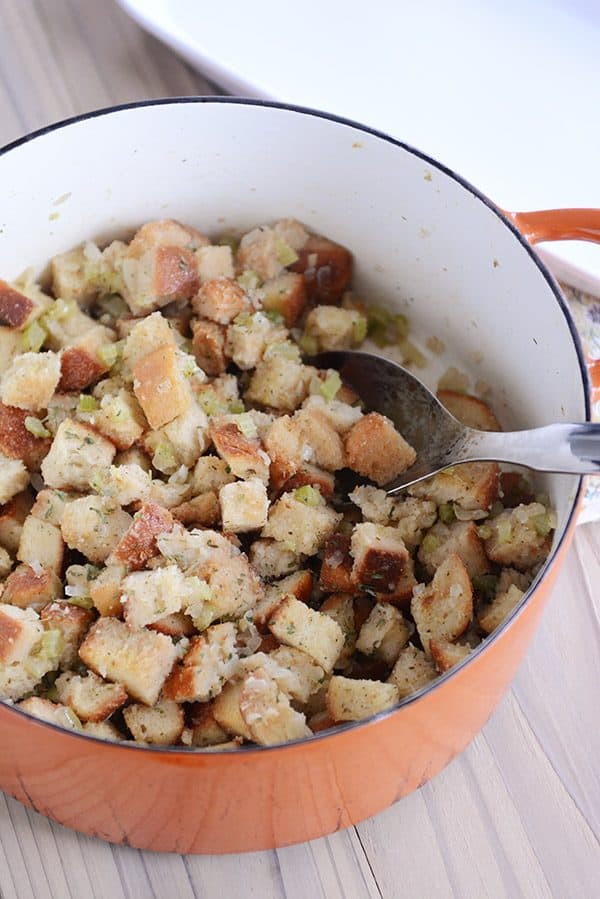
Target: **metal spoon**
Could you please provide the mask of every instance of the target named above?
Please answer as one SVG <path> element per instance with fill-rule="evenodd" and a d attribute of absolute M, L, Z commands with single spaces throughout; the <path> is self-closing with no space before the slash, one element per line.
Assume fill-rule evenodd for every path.
<path fill-rule="evenodd" d="M 485 461 L 507 462 L 536 470 L 584 475 L 600 472 L 600 424 L 584 423 L 559 423 L 533 429 L 510 432 L 481 431 L 465 426 L 451 415 L 428 388 L 410 372 L 397 363 L 371 353 L 359 351 L 332 351 L 318 354 L 307 361 L 321 368 L 330 368 L 338 370 L 344 382 L 354 389 L 369 411 L 376 411 L 390 418 L 402 435 L 416 449 L 417 461 L 386 488 L 388 495 L 393 496 L 405 488 L 447 468 L 464 462 Z"/>

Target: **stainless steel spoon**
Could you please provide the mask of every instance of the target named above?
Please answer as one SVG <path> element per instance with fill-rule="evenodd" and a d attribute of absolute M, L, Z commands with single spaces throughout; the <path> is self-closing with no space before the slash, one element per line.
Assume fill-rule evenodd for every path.
<path fill-rule="evenodd" d="M 507 462 L 540 471 L 583 475 L 600 472 L 600 424 L 584 423 L 559 423 L 533 429 L 510 432 L 481 431 L 465 426 L 446 410 L 431 391 L 416 377 L 397 363 L 370 353 L 359 351 L 332 351 L 318 354 L 307 361 L 321 368 L 338 369 L 343 381 L 356 391 L 368 411 L 376 411 L 387 416 L 417 452 L 417 461 L 395 481 L 384 488 L 391 497 L 403 489 L 451 466 L 466 462 L 483 461 Z"/>

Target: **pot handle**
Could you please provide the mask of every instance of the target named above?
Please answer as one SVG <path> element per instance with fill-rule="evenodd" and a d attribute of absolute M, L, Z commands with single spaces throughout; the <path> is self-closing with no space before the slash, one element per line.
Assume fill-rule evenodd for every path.
<path fill-rule="evenodd" d="M 531 244 L 546 241 L 569 240 L 579 240 L 600 243 L 600 209 L 592 208 L 572 208 L 568 209 L 555 209 L 526 212 L 505 212 L 507 216 Z M 587 360 L 592 386 L 592 398 L 594 402 L 600 401 L 600 359 L 592 360 L 588 356 Z"/>

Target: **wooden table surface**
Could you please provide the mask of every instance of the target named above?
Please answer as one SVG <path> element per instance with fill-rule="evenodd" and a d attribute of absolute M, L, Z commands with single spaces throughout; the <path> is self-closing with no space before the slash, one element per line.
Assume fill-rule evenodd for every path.
<path fill-rule="evenodd" d="M 538 634 L 510 692 L 474 743 L 434 781 L 374 819 L 330 837 L 275 852 L 219 857 L 160 855 L 110 845 L 63 829 L 0 793 L 0 898 L 57 899 L 244 896 L 324 899 L 481 897 L 550 897 L 592 899 L 600 894 L 600 524 L 580 526 Z M 0 145 L 46 123 L 90 109 L 141 98 L 216 92 L 212 87 L 165 48 L 139 30 L 110 0 L 0 0 Z"/>

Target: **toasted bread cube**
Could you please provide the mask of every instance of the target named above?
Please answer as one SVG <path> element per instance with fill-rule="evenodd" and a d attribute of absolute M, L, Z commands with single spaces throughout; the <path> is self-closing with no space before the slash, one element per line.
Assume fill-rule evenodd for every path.
<path fill-rule="evenodd" d="M 35 566 L 40 565 L 58 574 L 62 571 L 64 556 L 64 544 L 60 528 L 56 527 L 48 522 L 30 515 L 25 520 L 21 534 L 17 556 L 18 560 Z"/>
<path fill-rule="evenodd" d="M 74 500 L 66 506 L 62 516 L 61 529 L 63 538 L 69 547 L 81 552 L 94 563 L 104 562 L 119 543 L 132 525 L 132 518 L 109 497 L 90 495 Z"/>
<path fill-rule="evenodd" d="M 273 674 L 273 678 L 278 682 L 279 687 L 295 701 L 303 705 L 307 703 L 310 697 L 319 690 L 325 679 L 324 669 L 319 665 L 306 653 L 292 647 L 283 645 L 268 654 L 265 659 L 275 663 L 279 669 L 279 673 Z M 285 672 L 282 677 L 281 672 Z"/>
<path fill-rule="evenodd" d="M 214 746 L 219 744 L 224 743 L 228 740 L 228 734 L 217 722 L 213 716 L 213 704 L 197 704 L 191 707 L 190 713 L 192 734 L 191 739 L 191 745 L 195 746 L 204 747 Z"/>
<path fill-rule="evenodd" d="M 466 567 L 458 555 L 449 554 L 438 569 L 430 585 L 421 589 L 415 588 L 411 605 L 411 610 L 423 647 L 429 652 L 430 639 L 453 641 L 467 629 L 473 614 L 473 603 L 472 586 Z"/>
<path fill-rule="evenodd" d="M 141 437 L 147 425 L 141 408 L 135 397 L 128 390 L 121 388 L 117 393 L 103 396 L 100 402 L 100 408 L 94 412 L 94 427 L 105 436 L 120 450 L 128 450 Z"/>
<path fill-rule="evenodd" d="M 395 501 L 392 515 L 399 533 L 408 547 L 412 549 L 418 545 L 422 539 L 423 531 L 429 528 L 435 523 L 438 513 L 435 503 L 431 501 L 410 496 L 406 496 L 399 500 Z"/>
<path fill-rule="evenodd" d="M 357 338 L 357 334 L 366 333 L 366 319 L 361 313 L 353 309 L 346 309 L 328 305 L 314 307 L 308 314 L 305 324 L 305 334 L 315 339 L 319 350 L 324 351 L 349 349 L 360 342 Z"/>
<path fill-rule="evenodd" d="M 14 497 L 25 489 L 29 483 L 30 477 L 29 473 L 20 459 L 11 459 L 0 453 L 0 505 L 6 504 Z"/>
<path fill-rule="evenodd" d="M 159 236 L 157 232 L 150 235 L 148 229 L 158 223 L 149 223 L 140 228 L 126 250 L 120 266 L 122 278 L 122 295 L 134 315 L 142 315 L 177 300 L 189 299 L 197 290 L 199 282 L 195 255 L 182 241 L 181 235 L 174 235 L 170 223 L 164 234 Z"/>
<path fill-rule="evenodd" d="M 293 573 L 270 585 L 266 588 L 264 598 L 260 600 L 253 612 L 253 622 L 259 628 L 264 628 L 267 624 L 269 617 L 275 610 L 284 595 L 291 595 L 306 603 L 309 601 L 312 592 L 313 580 L 311 572 L 304 570 Z"/>
<path fill-rule="evenodd" d="M 345 449 L 348 466 L 362 475 L 370 478 L 380 485 L 387 485 L 413 464 L 417 456 L 414 450 L 395 429 L 391 421 L 378 413 L 370 413 L 361 418 L 348 432 L 345 439 Z"/>
<path fill-rule="evenodd" d="M 500 489 L 499 494 L 501 501 L 505 508 L 510 508 L 522 504 L 526 505 L 534 501 L 534 495 L 532 486 L 528 479 L 522 472 L 512 471 L 502 471 L 500 475 Z"/>
<path fill-rule="evenodd" d="M 250 732 L 252 740 L 260 745 L 272 745 L 312 735 L 303 713 L 294 710 L 287 695 L 279 689 L 277 683 L 272 679 L 264 668 L 257 668 L 244 679 L 239 702 L 241 715 Z"/>
<path fill-rule="evenodd" d="M 292 411 L 298 408 L 307 395 L 309 382 L 312 375 L 310 368 L 292 359 L 286 358 L 280 354 L 274 354 L 271 358 L 260 361 L 256 367 L 245 395 L 249 402 L 286 411 Z"/>
<path fill-rule="evenodd" d="M 487 634 L 492 633 L 508 616 L 516 607 L 524 596 L 524 592 L 514 585 L 510 585 L 504 592 L 498 592 L 490 604 L 482 607 L 479 612 L 477 618 L 480 628 Z"/>
<path fill-rule="evenodd" d="M 61 352 L 61 375 L 58 389 L 63 392 L 76 391 L 81 391 L 98 381 L 108 370 L 107 365 L 101 361 L 100 351 L 109 343 L 114 342 L 112 333 L 102 326 L 98 325 L 93 327 Z"/>
<path fill-rule="evenodd" d="M 270 509 L 268 520 L 262 531 L 262 536 L 271 538 L 284 543 L 292 552 L 309 555 L 315 554 L 337 528 L 342 516 L 324 503 L 311 506 L 297 499 L 294 493 L 284 493 Z"/>
<path fill-rule="evenodd" d="M 292 492 L 297 489 L 304 486 L 311 486 L 318 490 L 325 499 L 330 499 L 333 495 L 335 488 L 335 479 L 334 474 L 317 467 L 306 462 L 297 470 L 293 476 L 284 481 L 280 485 L 276 467 L 274 474 L 273 465 L 271 468 L 271 484 L 274 489 L 283 488 L 284 492 Z"/>
<path fill-rule="evenodd" d="M 455 521 L 448 525 L 438 521 L 428 532 L 421 545 L 418 553 L 418 557 L 427 574 L 431 577 L 439 567 L 446 556 L 452 553 L 457 554 L 462 560 L 471 578 L 475 577 L 490 571 L 490 564 L 484 550 L 483 544 L 477 533 L 477 527 L 473 521 Z"/>
<path fill-rule="evenodd" d="M 36 499 L 31 509 L 31 515 L 56 527 L 60 527 L 63 512 L 66 505 L 73 497 L 63 491 L 56 490 L 48 488 L 44 488 L 37 493 Z"/>
<path fill-rule="evenodd" d="M 54 256 L 51 261 L 52 291 L 54 296 L 66 301 L 74 301 L 83 308 L 88 307 L 98 295 L 98 287 L 89 276 L 90 260 L 86 254 L 84 244 L 61 254 Z"/>
<path fill-rule="evenodd" d="M 234 271 L 232 251 L 230 246 L 226 245 L 207 245 L 199 248 L 195 253 L 200 283 L 203 284 L 209 281 L 219 278 L 226 278 L 230 279 L 234 277 Z"/>
<path fill-rule="evenodd" d="M 308 460 L 304 457 L 313 455 L 312 449 L 304 443 L 303 435 L 296 420 L 287 415 L 281 415 L 272 422 L 265 433 L 264 442 L 265 447 L 271 460 L 271 479 L 275 488 L 280 489 Z"/>
<path fill-rule="evenodd" d="M 285 251 L 289 252 L 289 248 L 273 229 L 267 226 L 260 226 L 243 235 L 236 254 L 237 267 L 241 271 L 251 271 L 256 273 L 262 281 L 277 277 L 284 269 Z M 291 257 L 295 258 L 295 253 L 291 253 Z"/>
<path fill-rule="evenodd" d="M 171 637 L 179 638 L 192 636 L 196 630 L 190 617 L 181 612 L 176 612 L 165 616 L 152 624 L 148 625 L 149 629 L 153 630 L 159 633 L 165 634 Z"/>
<path fill-rule="evenodd" d="M 269 503 L 266 488 L 263 482 L 257 478 L 249 478 L 248 480 L 225 485 L 219 490 L 219 500 L 224 531 L 236 533 L 244 533 L 262 528 L 267 522 Z"/>
<path fill-rule="evenodd" d="M 189 385 L 178 364 L 177 350 L 171 345 L 164 345 L 152 351 L 137 361 L 133 367 L 133 386 L 134 392 L 151 427 L 156 430 L 187 411 L 192 401 L 192 397 Z"/>
<path fill-rule="evenodd" d="M 140 628 L 158 621 L 165 616 L 181 610 L 182 596 L 186 588 L 184 575 L 175 564 L 151 571 L 137 571 L 125 577 L 121 586 L 121 602 L 124 609 L 124 619 L 129 626 Z"/>
<path fill-rule="evenodd" d="M 428 499 L 439 505 L 454 502 L 466 510 L 488 510 L 498 497 L 499 487 L 499 466 L 493 462 L 475 462 L 458 465 L 411 486 L 408 492 L 413 496 Z"/>
<path fill-rule="evenodd" d="M 531 572 L 524 573 L 511 568 L 505 568 L 501 571 L 496 588 L 496 596 L 504 592 L 507 592 L 510 586 L 516 586 L 523 593 L 528 589 L 531 583 L 533 576 Z"/>
<path fill-rule="evenodd" d="M 359 404 L 353 405 L 340 398 L 346 388 L 342 385 L 332 400 L 327 400 L 318 393 L 313 393 L 306 398 L 303 404 L 303 409 L 317 411 L 325 418 L 338 434 L 343 435 L 347 434 L 354 424 L 364 416 Z"/>
<path fill-rule="evenodd" d="M 279 313 L 283 318 L 286 327 L 291 328 L 301 316 L 306 305 L 307 297 L 304 278 L 302 274 L 291 272 L 284 273 L 265 282 L 260 290 L 260 294 L 263 309 L 269 312 Z"/>
<path fill-rule="evenodd" d="M 90 596 L 95 607 L 101 616 L 109 616 L 120 617 L 122 613 L 122 607 L 120 598 L 122 581 L 125 574 L 125 568 L 121 565 L 108 565 L 103 568 L 98 576 L 91 581 L 89 586 Z"/>
<path fill-rule="evenodd" d="M 27 294 L 0 279 L 0 325 L 6 326 L 22 331 L 47 308 L 49 299 L 39 292 L 28 291 Z"/>
<path fill-rule="evenodd" d="M 390 665 L 394 664 L 400 652 L 407 643 L 410 635 L 410 630 L 400 611 L 389 603 L 376 603 L 361 629 L 356 642 L 356 649 L 364 654 L 377 656 Z"/>
<path fill-rule="evenodd" d="M 137 320 L 133 320 L 133 325 L 125 340 L 123 348 L 123 362 L 127 370 L 132 371 L 136 363 L 146 355 L 162 346 L 169 345 L 176 347 L 176 342 L 173 329 L 167 320 L 159 310 L 149 315 Z"/>
<path fill-rule="evenodd" d="M 240 711 L 240 699 L 243 689 L 243 683 L 228 681 L 211 705 L 213 717 L 217 723 L 227 734 L 241 737 L 248 740 L 252 740 L 252 735 Z"/>
<path fill-rule="evenodd" d="M 225 462 L 235 476 L 244 479 L 259 479 L 265 483 L 269 481 L 269 467 L 270 459 L 261 447 L 260 441 L 256 438 L 245 436 L 238 423 L 213 420 L 210 426 L 209 433 L 218 454 Z"/>
<path fill-rule="evenodd" d="M 548 555 L 551 545 L 550 531 L 554 528 L 555 517 L 553 513 L 548 511 L 544 505 L 538 502 L 503 511 L 499 516 L 486 520 L 486 527 L 491 530 L 491 534 L 484 542 L 486 553 L 492 561 L 504 566 L 511 566 L 520 571 L 525 571 L 541 563 Z"/>
<path fill-rule="evenodd" d="M 356 524 L 352 534 L 350 552 L 354 560 L 351 576 L 353 583 L 370 588 L 380 593 L 393 593 L 397 583 L 406 568 L 409 554 L 403 541 L 396 529 L 374 524 L 370 522 Z"/>
<path fill-rule="evenodd" d="M 115 447 L 111 442 L 91 428 L 67 418 L 60 425 L 48 454 L 42 463 L 41 472 L 47 486 L 62 489 L 71 489 L 87 491 L 90 480 L 98 469 L 107 468 L 112 462 L 115 452 Z"/>
<path fill-rule="evenodd" d="M 304 274 L 308 297 L 322 303 L 337 303 L 349 285 L 352 277 L 352 256 L 346 248 L 326 238 L 316 235 L 311 235 L 304 245 L 298 251 L 299 257 L 296 263 L 291 266 L 291 270 Z"/>
<path fill-rule="evenodd" d="M 149 474 L 136 464 L 125 464 L 121 465 L 113 465 L 95 475 L 91 480 L 90 486 L 100 494 L 113 499 L 123 506 L 127 506 L 136 501 L 143 502 L 149 498 L 151 487 L 151 479 Z"/>
<path fill-rule="evenodd" d="M 47 629 L 54 629 L 60 631 L 62 638 L 62 647 L 58 663 L 62 670 L 68 670 L 77 664 L 79 647 L 86 633 L 94 620 L 93 612 L 75 605 L 65 600 L 58 600 L 46 605 L 41 611 L 40 616 Z"/>
<path fill-rule="evenodd" d="M 138 447 L 134 446 L 115 454 L 114 465 L 122 465 L 133 464 L 138 466 L 148 474 L 152 474 L 152 467 L 151 462 L 147 454 Z"/>
<path fill-rule="evenodd" d="M 208 433 L 208 418 L 202 409 L 196 402 L 192 402 L 186 412 L 178 416 L 158 431 L 151 431 L 145 435 L 144 444 L 151 456 L 162 446 L 167 445 L 174 461 L 175 469 L 183 464 L 187 468 L 191 468 L 207 447 L 209 442 Z"/>
<path fill-rule="evenodd" d="M 194 251 L 201 247 L 207 246 L 210 242 L 208 238 L 202 232 L 190 225 L 184 224 L 172 219 L 149 221 L 138 229 L 130 245 L 137 242 L 146 246 L 157 247 L 163 246 L 184 248 L 188 248 Z M 136 250 L 144 249 L 139 245 Z"/>
<path fill-rule="evenodd" d="M 327 694 L 327 710 L 333 721 L 355 721 L 367 718 L 393 706 L 399 701 L 398 689 L 394 683 L 386 683 L 370 680 L 352 679 L 336 675 L 330 679 Z"/>
<path fill-rule="evenodd" d="M 218 493 L 221 487 L 236 480 L 235 475 L 232 473 L 228 464 L 225 460 L 213 455 L 200 456 L 195 466 L 192 478 L 192 487 L 194 495 L 210 492 Z"/>
<path fill-rule="evenodd" d="M 233 675 L 238 659 L 236 648 L 236 630 L 232 621 L 209 627 L 202 635 L 192 638 L 189 649 L 181 664 L 177 665 L 164 686 L 164 696 L 177 702 L 205 702 L 217 696 L 226 681 Z"/>
<path fill-rule="evenodd" d="M 37 437 L 28 430 L 25 423 L 28 417 L 28 411 L 0 403 L 0 453 L 12 459 L 20 459 L 29 470 L 38 471 L 42 460 L 50 449 L 51 442 L 49 438 Z"/>
<path fill-rule="evenodd" d="M 5 578 L 10 572 L 12 568 L 12 560 L 8 552 L 4 548 L 0 546 L 0 578 Z M 2 595 L 1 587 L 6 585 L 0 585 L 0 595 Z"/>
<path fill-rule="evenodd" d="M 331 671 L 344 645 L 344 635 L 339 625 L 330 617 L 314 610 L 292 596 L 285 596 L 269 619 L 268 626 L 271 632 L 284 644 L 306 652 L 327 672 Z"/>
<path fill-rule="evenodd" d="M 50 400 L 56 389 L 60 379 L 61 365 L 59 354 L 51 352 L 38 353 L 29 352 L 18 355 L 14 358 L 9 368 L 3 373 L 0 385 L 0 398 L 4 404 L 35 412 L 46 409 Z"/>
<path fill-rule="evenodd" d="M 16 554 L 24 522 L 32 507 L 33 497 L 30 491 L 26 490 L 17 494 L 8 502 L 0 506 L 0 545 L 7 549 L 12 554 Z"/>
<path fill-rule="evenodd" d="M 15 356 L 21 352 L 23 348 L 22 343 L 22 334 L 14 328 L 0 326 L 0 376 L 9 368 Z"/>
<path fill-rule="evenodd" d="M 248 300 L 242 288 L 231 278 L 220 277 L 204 282 L 197 293 L 192 299 L 192 305 L 195 312 L 199 317 L 208 319 L 222 325 L 228 325 L 242 312 L 248 308 Z"/>
<path fill-rule="evenodd" d="M 212 490 L 197 496 L 190 500 L 172 508 L 171 512 L 174 518 L 185 525 L 191 525 L 208 527 L 212 527 L 220 522 L 221 518 L 221 513 L 218 494 Z"/>
<path fill-rule="evenodd" d="M 113 556 L 115 562 L 125 564 L 130 570 L 138 570 L 144 568 L 149 559 L 158 553 L 157 540 L 160 535 L 168 533 L 173 529 L 174 523 L 173 516 L 165 509 L 153 502 L 145 502 L 135 516 L 134 519 L 114 550 Z"/>
<path fill-rule="evenodd" d="M 68 419 L 76 420 L 77 416 L 80 414 L 78 410 L 79 402 L 79 394 L 71 393 L 67 394 L 59 393 L 55 393 L 48 406 L 47 413 L 43 423 L 46 428 L 54 438 L 61 423 Z"/>
<path fill-rule="evenodd" d="M 79 650 L 80 657 L 86 665 L 103 678 L 123 685 L 131 697 L 151 706 L 155 704 L 165 681 L 175 663 L 177 651 L 170 637 L 143 629 L 133 629 L 115 618 L 102 617 L 92 626 Z"/>
<path fill-rule="evenodd" d="M 44 634 L 44 628 L 37 613 L 32 608 L 24 609 L 4 603 L 0 603 L 0 669 L 23 661 L 29 656 Z M 11 698 L 1 692 L 2 698 Z M 4 681 L 0 680 L 0 684 Z"/>
<path fill-rule="evenodd" d="M 417 584 L 414 572 L 414 563 L 410 554 L 407 560 L 406 567 L 396 582 L 393 592 L 389 593 L 382 592 L 380 593 L 376 592 L 375 597 L 378 603 L 389 603 L 402 609 L 409 610 L 414 588 Z"/>
<path fill-rule="evenodd" d="M 328 471 L 336 471 L 345 466 L 346 462 L 343 442 L 337 431 L 333 428 L 326 416 L 315 408 L 297 410 L 292 420 L 292 428 L 297 430 L 302 448 L 302 458 L 304 462 L 311 462 Z"/>
<path fill-rule="evenodd" d="M 268 346 L 272 344 L 285 341 L 287 336 L 287 330 L 280 325 L 273 322 L 262 312 L 240 315 L 227 327 L 226 351 L 237 366 L 243 370 L 248 370 L 256 367 L 261 360 Z"/>
<path fill-rule="evenodd" d="M 440 401 L 456 419 L 471 428 L 488 431 L 501 431 L 502 429 L 490 406 L 482 400 L 474 396 L 447 389 L 442 389 L 437 391 L 437 396 Z"/>
<path fill-rule="evenodd" d="M 393 683 L 397 687 L 400 700 L 428 685 L 438 675 L 433 661 L 421 650 L 409 643 L 400 653 L 388 680 L 389 683 Z"/>
<path fill-rule="evenodd" d="M 127 701 L 127 693 L 122 685 L 105 682 L 91 671 L 84 677 L 77 675 L 71 671 L 67 671 L 60 676 L 55 683 L 58 698 L 61 703 L 70 707 L 81 721 L 102 722 L 108 718 Z"/>
<path fill-rule="evenodd" d="M 172 745 L 178 742 L 184 728 L 184 716 L 183 709 L 177 703 L 165 700 L 152 707 L 139 704 L 132 704 L 125 709 L 123 715 L 126 723 L 135 741 L 155 745 Z"/>
<path fill-rule="evenodd" d="M 370 485 L 362 485 L 356 487 L 349 495 L 349 499 L 359 508 L 365 521 L 372 522 L 377 524 L 386 525 L 392 521 L 394 513 L 395 505 L 394 499 L 388 495 L 385 491 Z"/>
<path fill-rule="evenodd" d="M 322 604 L 319 611 L 331 617 L 340 627 L 344 635 L 344 646 L 334 666 L 335 669 L 342 670 L 347 666 L 356 648 L 356 641 L 358 635 L 353 596 L 348 593 L 331 593 Z"/>
<path fill-rule="evenodd" d="M 217 376 L 226 370 L 228 362 L 228 357 L 225 350 L 226 332 L 223 326 L 209 320 L 197 319 L 192 322 L 192 351 L 199 366 L 208 376 Z"/>
<path fill-rule="evenodd" d="M 300 568 L 303 559 L 300 554 L 290 549 L 287 544 L 275 540 L 259 539 L 253 542 L 250 548 L 249 555 L 251 564 L 261 578 L 268 580 L 284 576 Z"/>
<path fill-rule="evenodd" d="M 82 727 L 82 732 L 86 735 L 100 739 L 117 742 L 124 739 L 123 735 L 113 723 L 108 721 L 98 723 L 92 722 L 86 722 Z"/>
<path fill-rule="evenodd" d="M 76 717 L 69 708 L 59 703 L 55 703 L 47 699 L 35 696 L 31 696 L 18 703 L 18 708 L 39 719 L 66 729 L 73 730 L 80 730 L 80 723 Z"/>
<path fill-rule="evenodd" d="M 353 558 L 350 554 L 351 537 L 340 534 L 334 534 L 326 541 L 320 573 L 320 584 L 323 590 L 344 593 L 353 592 L 356 586 L 352 579 Z"/>
<path fill-rule="evenodd" d="M 437 670 L 441 674 L 445 673 L 464 659 L 472 652 L 472 647 L 466 644 L 464 645 L 442 640 L 436 640 L 432 639 L 430 642 L 430 651 Z"/>

